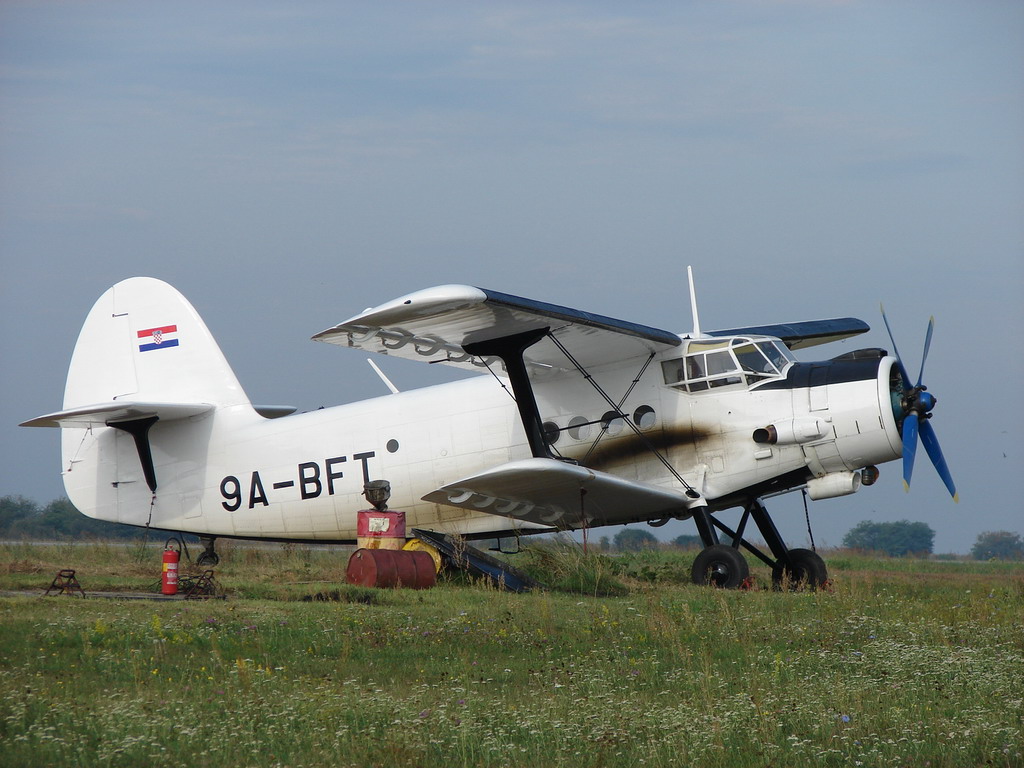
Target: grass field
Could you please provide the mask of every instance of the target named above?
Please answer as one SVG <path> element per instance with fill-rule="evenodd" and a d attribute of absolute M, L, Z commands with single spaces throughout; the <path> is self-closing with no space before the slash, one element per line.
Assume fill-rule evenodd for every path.
<path fill-rule="evenodd" d="M 582 585 L 579 592 L 501 593 L 458 577 L 425 591 L 364 590 L 342 584 L 347 551 L 298 547 L 255 549 L 225 544 L 217 574 L 228 600 L 168 602 L 13 596 L 0 599 L 0 764 L 15 766 L 872 766 L 1024 766 L 1024 565 L 873 559 L 842 553 L 825 554 L 835 583 L 829 592 L 716 591 L 684 583 L 694 553 L 651 553 L 613 558 L 585 558 L 566 552 L 560 583 Z M 44 590 L 60 567 L 75 567 L 86 590 L 144 590 L 160 576 L 160 551 L 119 544 L 38 546 L 0 544 L 0 590 Z M 595 582 L 619 596 L 594 597 Z M 771 583 L 766 571 L 754 567 L 759 584 Z M 552 566 L 547 553 L 531 561 Z"/>

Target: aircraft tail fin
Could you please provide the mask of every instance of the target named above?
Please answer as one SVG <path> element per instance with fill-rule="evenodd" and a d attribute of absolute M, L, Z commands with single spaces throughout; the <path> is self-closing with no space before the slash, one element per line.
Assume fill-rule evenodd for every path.
<path fill-rule="evenodd" d="M 22 426 L 61 427 L 64 486 L 76 508 L 91 517 L 137 525 L 160 524 L 180 529 L 182 517 L 200 516 L 204 476 L 199 470 L 216 423 L 223 425 L 225 417 L 239 422 L 260 419 L 208 329 L 191 304 L 173 287 L 157 279 L 138 277 L 122 281 L 105 292 L 93 306 L 78 337 L 70 365 L 62 410 L 24 422 Z"/>
<path fill-rule="evenodd" d="M 138 277 L 119 282 L 102 295 L 90 312 L 79 336 L 70 366 L 63 405 L 65 411 L 115 401 L 130 401 L 211 405 L 217 407 L 249 405 L 249 401 L 216 342 L 197 312 L 181 294 L 167 283 L 152 278 Z"/>

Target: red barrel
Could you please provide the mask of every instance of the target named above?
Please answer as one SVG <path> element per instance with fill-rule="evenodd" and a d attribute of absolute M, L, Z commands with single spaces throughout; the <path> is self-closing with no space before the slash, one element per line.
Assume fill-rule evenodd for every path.
<path fill-rule="evenodd" d="M 436 573 L 433 561 L 427 552 L 380 549 L 358 549 L 350 558 L 346 572 L 346 581 L 351 584 L 367 587 L 390 588 L 403 587 L 417 589 L 432 588 L 436 582 Z"/>

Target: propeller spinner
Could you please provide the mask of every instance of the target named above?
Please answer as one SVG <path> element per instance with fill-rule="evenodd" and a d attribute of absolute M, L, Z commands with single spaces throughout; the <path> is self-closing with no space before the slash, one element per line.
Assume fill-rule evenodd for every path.
<path fill-rule="evenodd" d="M 934 326 L 934 316 L 929 319 L 919 375 L 916 385 L 910 386 L 911 380 L 897 348 L 884 308 L 880 305 L 882 314 L 896 357 L 901 379 L 902 396 L 900 402 L 902 413 L 903 471 L 905 489 L 909 491 L 917 447 L 918 436 L 936 470 L 956 503 L 960 500 L 943 455 L 935 432 L 929 420 L 937 400 L 923 384 L 924 367 L 930 347 Z"/>

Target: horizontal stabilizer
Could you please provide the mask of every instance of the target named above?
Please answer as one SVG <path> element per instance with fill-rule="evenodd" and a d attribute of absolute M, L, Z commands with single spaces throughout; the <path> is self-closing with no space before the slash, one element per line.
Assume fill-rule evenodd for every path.
<path fill-rule="evenodd" d="M 777 324 L 710 331 L 708 335 L 715 337 L 750 335 L 762 335 L 778 338 L 791 349 L 799 349 L 837 341 L 867 332 L 871 329 L 868 324 L 856 318 L 848 317 L 820 320 Z"/>
<path fill-rule="evenodd" d="M 445 285 L 419 291 L 373 308 L 313 336 L 316 340 L 404 358 L 479 370 L 485 362 L 465 352 L 465 346 L 544 329 L 573 351 L 573 355 L 585 366 L 595 366 L 644 355 L 681 345 L 680 336 L 671 332 L 561 306 L 464 285 Z M 552 342 L 541 342 L 527 350 L 523 358 L 529 367 L 563 368 L 568 366 L 565 356 Z"/>
<path fill-rule="evenodd" d="M 163 421 L 172 421 L 200 415 L 212 410 L 216 406 L 205 403 L 174 403 L 123 401 L 110 401 L 110 402 L 78 407 L 45 415 L 23 422 L 19 426 L 38 427 L 71 427 L 84 428 L 98 425 L 103 426 L 155 417 Z"/>
<path fill-rule="evenodd" d="M 476 512 L 480 511 L 562 529 L 573 529 L 588 525 L 610 525 L 686 514 L 690 501 L 683 492 L 640 483 L 595 470 L 547 458 L 531 458 L 505 464 L 446 485 L 423 497 L 426 501 L 453 506 Z"/>

